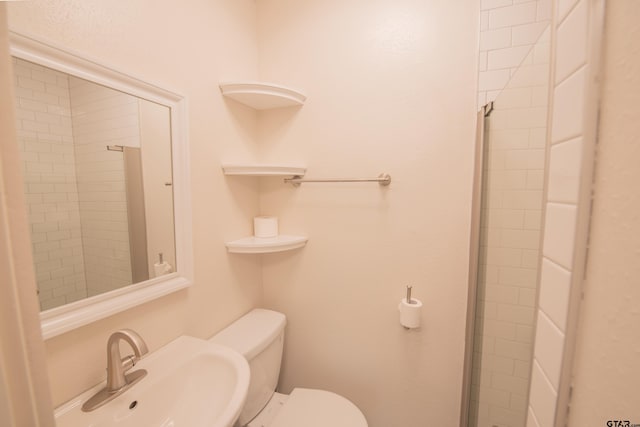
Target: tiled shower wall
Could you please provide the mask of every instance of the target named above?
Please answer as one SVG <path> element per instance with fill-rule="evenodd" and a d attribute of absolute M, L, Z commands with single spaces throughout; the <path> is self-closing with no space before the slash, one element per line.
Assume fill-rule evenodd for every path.
<path fill-rule="evenodd" d="M 23 60 L 13 59 L 15 71 L 17 126 L 25 176 L 25 192 L 29 209 L 35 268 L 37 276 L 41 309 L 45 310 L 123 286 L 131 283 L 131 275 L 125 183 L 122 152 L 106 150 L 107 145 L 140 146 L 138 100 L 134 97 Z"/>
<path fill-rule="evenodd" d="M 87 294 L 84 268 L 74 154 L 68 80 L 68 76 L 32 63 L 13 58 L 15 80 L 18 139 L 23 162 L 23 169 L 25 176 L 25 192 L 28 206 L 35 267 L 38 283 L 41 309 L 47 309 L 83 298 Z"/>
<path fill-rule="evenodd" d="M 563 422 L 566 414 L 568 391 L 561 388 L 561 381 L 563 358 L 566 351 L 566 333 L 571 330 L 569 312 L 572 286 L 580 288 L 583 276 L 591 197 L 592 174 L 596 119 L 596 100 L 591 98 L 598 88 L 596 34 L 602 1 L 589 0 L 557 1 L 554 81 L 552 121 L 551 126 L 547 197 L 539 303 L 527 427 L 549 427 Z"/>
<path fill-rule="evenodd" d="M 506 426 L 521 427 L 525 424 L 527 395 L 530 374 L 534 324 L 543 192 L 548 94 L 549 36 L 548 30 L 529 53 L 497 99 L 487 122 L 487 134 L 485 138 L 484 187 L 481 233 L 480 269 L 478 290 L 480 301 L 476 326 L 472 405 L 470 425 L 480 427 Z"/>
<path fill-rule="evenodd" d="M 479 62 L 478 107 L 494 100 L 505 86 L 522 61 L 527 55 L 549 23 L 551 18 L 551 0 L 481 0 Z"/>
<path fill-rule="evenodd" d="M 113 145 L 140 147 L 140 135 L 137 98 L 75 77 L 69 77 L 79 200 L 88 295 L 91 296 L 131 284 L 132 280 L 129 241 L 123 153 L 119 151 L 110 151 L 105 147 Z"/>

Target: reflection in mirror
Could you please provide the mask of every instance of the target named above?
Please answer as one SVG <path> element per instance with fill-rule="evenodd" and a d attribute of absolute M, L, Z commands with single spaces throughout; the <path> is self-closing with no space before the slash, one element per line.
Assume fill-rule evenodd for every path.
<path fill-rule="evenodd" d="M 10 50 L 16 70 L 16 110 L 32 228 L 35 266 L 42 293 L 52 291 L 46 296 L 52 300 L 64 296 L 55 302 L 42 303 L 41 323 L 43 339 L 48 339 L 178 291 L 190 286 L 193 269 L 192 263 L 190 195 L 186 100 L 182 95 L 119 71 L 113 67 L 19 33 L 9 32 Z M 93 271 L 107 277 L 102 283 L 110 282 L 116 288 L 111 290 L 89 282 Z M 84 87 L 79 98 L 75 98 L 76 87 Z M 100 264 L 95 268 L 87 266 L 91 261 Z M 83 216 L 86 210 L 92 212 L 87 219 Z"/>
<path fill-rule="evenodd" d="M 30 223 L 34 260 L 41 309 L 45 310 L 111 291 L 174 271 L 176 266 L 173 208 L 171 141 L 171 111 L 168 107 L 18 58 L 13 58 L 15 82 L 17 125 Z"/>

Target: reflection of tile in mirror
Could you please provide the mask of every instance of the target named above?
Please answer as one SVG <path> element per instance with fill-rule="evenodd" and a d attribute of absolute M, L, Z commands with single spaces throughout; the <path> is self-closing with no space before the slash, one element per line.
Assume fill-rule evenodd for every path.
<path fill-rule="evenodd" d="M 169 109 L 112 89 L 19 59 L 13 58 L 15 72 L 17 127 L 25 174 L 25 190 L 30 218 L 35 268 L 37 276 L 41 308 L 44 310 L 131 284 L 131 253 L 129 242 L 129 224 L 122 152 L 106 150 L 106 146 L 140 147 L 145 133 L 150 139 L 146 162 L 145 191 L 154 196 L 155 203 L 164 203 L 161 218 L 153 221 L 154 231 L 163 230 L 151 245 L 143 263 L 152 266 L 160 251 L 175 267 L 172 204 L 171 168 Z M 144 103 L 148 109 L 159 111 L 152 121 L 144 120 L 139 113 Z"/>
<path fill-rule="evenodd" d="M 23 162 L 26 195 L 30 220 L 33 251 L 41 308 L 47 309 L 86 297 L 87 293 L 81 235 L 80 206 L 76 181 L 75 157 L 69 88 L 69 79 L 67 75 L 20 59 L 13 59 L 16 88 L 16 107 L 18 136 Z"/>
<path fill-rule="evenodd" d="M 140 147 L 137 111 L 137 98 L 75 77 L 69 77 L 69 82 L 76 163 L 78 196 L 79 200 L 88 297 L 95 295 L 132 283 L 123 157 L 122 152 L 106 150 L 107 145 Z"/>

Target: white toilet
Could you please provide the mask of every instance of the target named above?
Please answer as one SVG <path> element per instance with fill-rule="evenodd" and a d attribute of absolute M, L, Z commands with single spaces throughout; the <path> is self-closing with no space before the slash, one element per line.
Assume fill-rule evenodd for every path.
<path fill-rule="evenodd" d="M 230 347 L 244 355 L 249 362 L 251 377 L 247 399 L 236 425 L 251 427 L 368 427 L 366 419 L 360 410 L 346 398 L 331 392 L 313 389 L 295 388 L 290 395 L 275 393 L 280 370 L 283 348 L 286 319 L 283 313 L 262 309 L 254 309 L 211 338 L 211 342 Z"/>

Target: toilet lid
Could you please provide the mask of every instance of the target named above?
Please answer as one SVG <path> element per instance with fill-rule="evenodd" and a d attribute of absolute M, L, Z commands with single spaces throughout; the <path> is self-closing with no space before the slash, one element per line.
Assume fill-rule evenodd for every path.
<path fill-rule="evenodd" d="M 346 398 L 331 392 L 320 390 L 297 388 L 290 394 L 288 399 L 269 427 L 368 427 L 365 417 L 355 405 Z"/>

